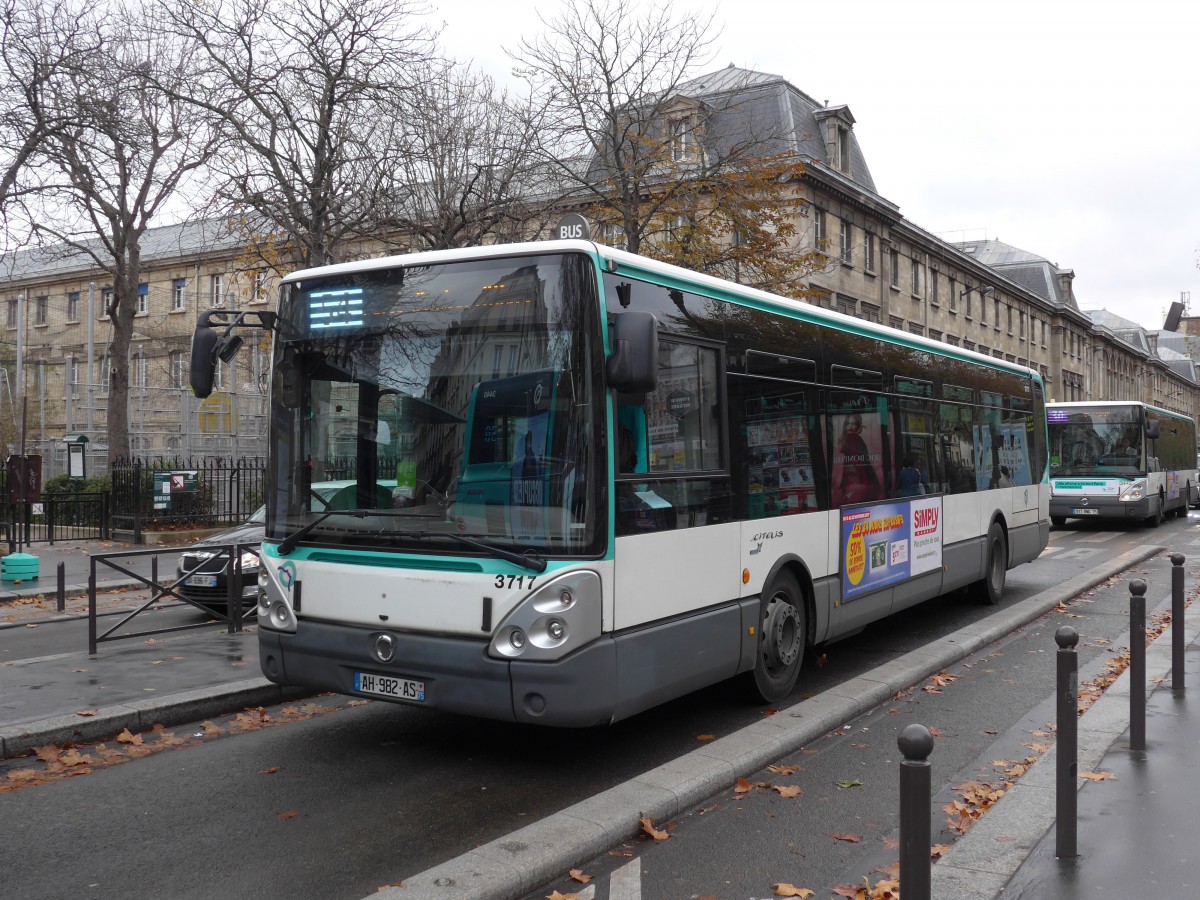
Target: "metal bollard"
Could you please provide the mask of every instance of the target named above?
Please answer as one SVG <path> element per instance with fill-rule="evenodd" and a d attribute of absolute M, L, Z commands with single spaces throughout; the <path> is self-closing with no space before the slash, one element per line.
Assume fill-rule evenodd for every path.
<path fill-rule="evenodd" d="M 1130 585 L 1130 749 L 1136 751 L 1146 750 L 1145 729 L 1146 707 L 1146 673 L 1145 669 L 1146 641 L 1145 621 L 1146 611 L 1145 595 L 1147 587 L 1144 581 L 1135 578 Z"/>
<path fill-rule="evenodd" d="M 61 612 L 65 611 L 65 562 L 59 562 L 57 565 L 57 611 Z"/>
<path fill-rule="evenodd" d="M 1056 694 L 1057 698 L 1056 783 L 1056 857 L 1061 858 L 1077 857 L 1078 725 L 1078 660 L 1075 648 L 1080 637 L 1074 627 L 1063 625 L 1056 630 L 1055 639 L 1058 646 Z"/>
<path fill-rule="evenodd" d="M 1172 564 L 1172 688 L 1176 691 L 1183 691 L 1185 687 L 1185 656 L 1184 623 L 1185 612 L 1184 601 L 1184 573 L 1183 566 L 1185 559 L 1184 554 L 1174 553 L 1170 557 Z"/>
<path fill-rule="evenodd" d="M 934 745 L 933 736 L 927 727 L 914 723 L 905 727 L 898 738 L 898 746 L 903 756 L 900 766 L 900 834 L 899 881 L 905 900 L 929 900 L 931 891 L 931 766 L 928 759 Z"/>

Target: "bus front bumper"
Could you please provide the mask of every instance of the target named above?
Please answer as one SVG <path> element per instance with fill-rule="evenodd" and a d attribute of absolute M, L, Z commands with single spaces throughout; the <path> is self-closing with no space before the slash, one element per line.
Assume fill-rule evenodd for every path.
<path fill-rule="evenodd" d="M 616 708 L 616 651 L 612 640 L 600 639 L 559 661 L 530 663 L 489 658 L 486 641 L 424 635 L 417 637 L 394 631 L 326 623 L 315 624 L 301 620 L 295 633 L 280 632 L 259 626 L 260 665 L 265 677 L 278 684 L 303 687 L 498 720 L 566 727 L 589 727 L 613 722 Z M 356 672 L 414 681 L 423 686 L 423 701 L 401 700 L 355 690 Z M 382 663 L 374 654 L 375 641 L 384 633 L 393 639 L 395 652 L 389 663 Z"/>
<path fill-rule="evenodd" d="M 1136 501 L 1122 501 L 1113 496 L 1077 495 L 1076 496 L 1050 497 L 1049 512 L 1052 519 L 1057 517 L 1086 519 L 1093 518 L 1120 518 L 1143 519 L 1148 518 L 1152 512 L 1150 497 L 1146 496 Z"/>

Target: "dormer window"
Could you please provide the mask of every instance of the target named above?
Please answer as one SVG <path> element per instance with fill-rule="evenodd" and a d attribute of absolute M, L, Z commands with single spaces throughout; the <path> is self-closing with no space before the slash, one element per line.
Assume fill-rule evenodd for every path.
<path fill-rule="evenodd" d="M 695 137 L 695 122 L 690 118 L 675 119 L 671 124 L 671 149 L 673 162 L 690 162 L 696 159 Z"/>
<path fill-rule="evenodd" d="M 837 136 L 838 156 L 838 168 L 845 173 L 850 173 L 850 161 L 851 157 L 850 148 L 850 132 L 847 128 L 839 127 Z"/>

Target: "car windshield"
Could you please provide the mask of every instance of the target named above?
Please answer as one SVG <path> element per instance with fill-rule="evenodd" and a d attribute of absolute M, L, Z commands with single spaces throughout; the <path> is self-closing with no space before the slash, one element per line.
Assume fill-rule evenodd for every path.
<path fill-rule="evenodd" d="M 275 346 L 270 453 L 274 491 L 268 506 L 267 537 L 282 540 L 312 522 L 315 515 L 342 510 L 381 511 L 377 516 L 326 516 L 305 533 L 305 541 L 444 553 L 461 551 L 463 537 L 509 550 L 574 555 L 595 553 L 605 532 L 601 510 L 603 449 L 598 438 L 603 423 L 600 311 L 594 265 L 587 255 L 570 254 L 481 260 L 430 267 L 392 268 L 325 276 L 286 285 L 280 308 L 281 323 Z"/>

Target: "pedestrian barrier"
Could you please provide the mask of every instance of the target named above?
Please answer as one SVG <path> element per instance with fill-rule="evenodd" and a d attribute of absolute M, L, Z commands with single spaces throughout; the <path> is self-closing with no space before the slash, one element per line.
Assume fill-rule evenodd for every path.
<path fill-rule="evenodd" d="M 194 569 L 185 570 L 169 583 L 159 582 L 157 557 L 165 552 L 177 557 L 180 548 L 117 552 L 91 555 L 88 585 L 89 654 L 95 655 L 101 642 L 210 627 L 214 621 L 225 623 L 229 634 L 242 631 L 245 623 L 257 616 L 257 604 L 242 608 L 242 556 L 247 553 L 261 558 L 258 543 L 208 544 L 205 549 L 213 555 L 198 563 Z M 101 564 L 134 579 L 151 590 L 150 598 L 102 633 L 98 632 L 97 569 Z M 209 617 L 208 621 L 184 624 L 123 634 L 116 633 L 136 616 L 168 598 L 178 601 L 171 606 L 189 605 L 202 611 Z M 184 595 L 178 588 L 202 567 L 208 572 L 213 570 L 225 576 L 225 612 Z M 150 555 L 152 572 L 149 578 L 131 570 L 116 560 Z"/>

